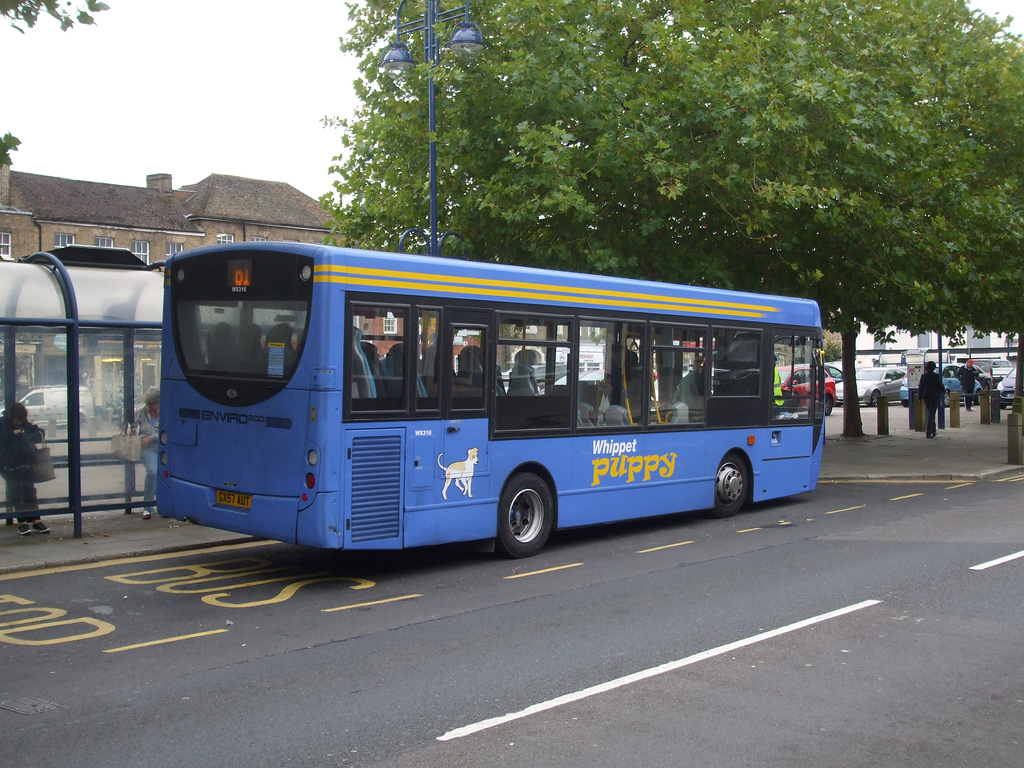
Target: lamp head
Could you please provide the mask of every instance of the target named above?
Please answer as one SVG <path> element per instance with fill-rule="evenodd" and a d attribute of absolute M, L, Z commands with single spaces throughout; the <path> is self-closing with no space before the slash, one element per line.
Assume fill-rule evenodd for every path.
<path fill-rule="evenodd" d="M 481 31 L 476 24 L 468 21 L 461 21 L 456 24 L 451 40 L 448 44 L 449 48 L 461 53 L 473 53 L 482 49 L 485 47 Z"/>
<path fill-rule="evenodd" d="M 415 61 L 413 56 L 404 42 L 399 40 L 392 42 L 382 58 L 380 68 L 393 78 L 399 78 L 404 75 L 407 71 L 415 67 Z"/>

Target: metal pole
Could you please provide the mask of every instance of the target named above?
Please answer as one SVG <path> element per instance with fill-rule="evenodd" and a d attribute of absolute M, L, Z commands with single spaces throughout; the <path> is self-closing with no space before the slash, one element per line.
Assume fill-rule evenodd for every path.
<path fill-rule="evenodd" d="M 425 36 L 425 59 L 431 61 L 428 76 L 428 112 L 429 134 L 429 171 L 430 221 L 428 251 L 428 257 L 439 257 L 438 248 L 437 176 L 436 159 L 436 92 L 434 76 L 434 70 L 439 64 L 439 51 L 436 40 L 434 27 L 435 19 L 435 4 L 437 0 L 426 0 Z"/>

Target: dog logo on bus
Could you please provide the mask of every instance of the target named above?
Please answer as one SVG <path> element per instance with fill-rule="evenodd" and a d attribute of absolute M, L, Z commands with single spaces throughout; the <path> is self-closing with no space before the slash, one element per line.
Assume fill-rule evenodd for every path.
<path fill-rule="evenodd" d="M 445 472 L 445 482 L 442 492 L 442 497 L 447 501 L 447 491 L 453 481 L 458 489 L 462 491 L 463 495 L 472 498 L 472 483 L 475 467 L 478 462 L 479 447 L 468 448 L 466 461 L 456 461 L 446 466 L 441 461 L 444 454 L 439 454 L 437 458 L 438 466 Z"/>

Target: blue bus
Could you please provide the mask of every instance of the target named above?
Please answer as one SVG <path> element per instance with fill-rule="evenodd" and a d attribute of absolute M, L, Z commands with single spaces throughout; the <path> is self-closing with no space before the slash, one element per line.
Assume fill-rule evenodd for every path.
<path fill-rule="evenodd" d="M 696 510 L 727 518 L 747 504 L 810 491 L 816 487 L 823 446 L 824 382 L 819 308 L 813 301 L 494 264 L 281 242 L 254 242 L 187 250 L 168 259 L 165 274 L 159 513 L 213 527 L 308 546 L 341 549 L 388 549 L 490 539 L 512 558 L 539 552 L 553 530 Z"/>

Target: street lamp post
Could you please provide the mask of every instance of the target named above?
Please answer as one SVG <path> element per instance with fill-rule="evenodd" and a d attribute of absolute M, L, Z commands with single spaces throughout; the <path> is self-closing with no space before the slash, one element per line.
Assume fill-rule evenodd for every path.
<path fill-rule="evenodd" d="M 437 181 L 436 158 L 436 119 L 434 70 L 440 63 L 440 44 L 435 31 L 436 24 L 452 21 L 462 16 L 462 20 L 456 23 L 451 38 L 446 47 L 461 52 L 472 53 L 484 48 L 482 35 L 478 26 L 469 20 L 469 0 L 464 0 L 463 4 L 445 11 L 441 11 L 441 0 L 425 0 L 425 14 L 416 20 L 403 23 L 401 19 L 406 0 L 402 0 L 397 11 L 395 25 L 396 38 L 385 52 L 380 65 L 383 70 L 394 78 L 400 77 L 415 66 L 415 60 L 401 36 L 420 31 L 424 32 L 424 60 L 430 63 L 428 76 L 429 166 L 430 219 L 429 233 L 419 228 L 411 228 L 403 232 L 398 246 L 401 253 L 406 235 L 417 234 L 426 239 L 428 257 L 440 256 L 441 245 L 446 237 L 453 235 L 462 238 L 457 233 L 446 232 L 439 239 L 437 229 Z"/>

